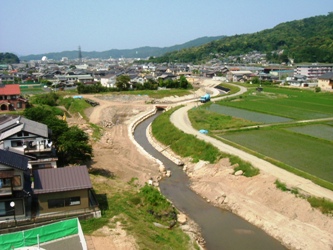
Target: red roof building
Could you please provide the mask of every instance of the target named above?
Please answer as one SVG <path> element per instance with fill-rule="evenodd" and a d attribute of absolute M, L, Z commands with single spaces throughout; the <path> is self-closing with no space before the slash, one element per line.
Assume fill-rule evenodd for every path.
<path fill-rule="evenodd" d="M 25 109 L 28 103 L 27 100 L 21 97 L 21 93 L 19 84 L 0 84 L 0 112 L 7 111 L 14 111 L 18 109 Z"/>

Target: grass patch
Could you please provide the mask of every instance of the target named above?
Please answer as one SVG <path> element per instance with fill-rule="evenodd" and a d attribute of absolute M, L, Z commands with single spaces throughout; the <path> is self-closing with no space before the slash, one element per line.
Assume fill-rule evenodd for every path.
<path fill-rule="evenodd" d="M 243 175 L 247 177 L 252 177 L 257 175 L 261 172 L 260 171 L 259 169 L 252 166 L 249 162 L 245 162 L 240 159 L 239 157 L 235 156 L 230 156 L 229 158 L 230 162 L 234 165 L 234 164 L 238 164 L 238 166 L 234 168 L 234 171 L 237 172 L 238 170 L 242 170 L 243 171 Z"/>
<path fill-rule="evenodd" d="M 285 192 L 289 192 L 293 194 L 298 197 L 304 198 L 310 203 L 311 207 L 318 209 L 324 214 L 333 214 L 333 202 L 329 200 L 324 198 L 320 198 L 312 196 L 306 197 L 305 195 L 301 195 L 298 189 L 296 188 L 288 188 L 286 184 L 282 182 L 277 179 L 274 183 L 278 189 L 279 189 Z"/>
<path fill-rule="evenodd" d="M 82 228 L 84 234 L 88 234 L 89 236 L 91 234 L 98 229 L 103 227 L 104 226 L 108 223 L 108 218 L 103 218 L 104 217 L 100 218 L 93 218 L 86 220 L 82 220 L 80 221 Z"/>
<path fill-rule="evenodd" d="M 132 184 L 137 181 L 135 177 L 127 183 L 121 182 L 115 179 L 106 178 L 103 180 L 101 176 L 90 175 L 102 212 L 102 217 L 97 219 L 91 219 L 81 222 L 82 228 L 85 234 L 91 234 L 96 230 L 104 226 L 114 228 L 117 221 L 120 221 L 123 229 L 129 234 L 135 237 L 140 249 L 190 249 L 192 245 L 190 238 L 180 229 L 176 223 L 177 214 L 171 203 L 154 187 L 146 185 L 140 188 Z M 169 228 L 164 228 L 156 227 L 153 223 L 155 222 L 163 225 Z"/>
<path fill-rule="evenodd" d="M 89 173 L 93 175 L 94 175 L 98 176 L 96 175 L 102 176 L 108 178 L 114 179 L 115 177 L 114 173 L 106 169 L 98 168 L 89 168 Z"/>
<path fill-rule="evenodd" d="M 312 197 L 308 197 L 307 200 L 311 205 L 313 207 L 319 209 L 322 213 L 327 214 L 333 214 L 333 202 L 324 198 L 320 198 L 311 196 Z"/>
<path fill-rule="evenodd" d="M 289 191 L 289 190 L 286 185 L 286 184 L 282 182 L 277 179 L 274 183 L 276 185 L 276 189 L 277 188 L 285 192 L 288 191 Z"/>
<path fill-rule="evenodd" d="M 183 132 L 177 128 L 170 122 L 170 115 L 180 107 L 178 107 L 163 113 L 154 120 L 152 124 L 152 132 L 155 138 L 159 141 L 165 145 L 170 145 L 170 148 L 181 157 L 191 157 L 193 162 L 198 162 L 199 160 L 208 161 L 212 164 L 222 158 L 229 158 L 231 164 L 238 164 L 238 168 L 243 170 L 245 176 L 250 177 L 259 174 L 259 169 L 255 168 L 249 163 L 242 160 L 238 157 L 223 153 L 211 144 L 198 139 L 194 135 L 190 135 Z"/>
<path fill-rule="evenodd" d="M 234 94 L 238 92 L 239 92 L 240 88 L 237 86 L 230 84 L 226 83 L 222 83 L 218 86 L 226 87 L 224 88 L 229 88 L 230 90 L 228 93 L 228 95 Z"/>
<path fill-rule="evenodd" d="M 252 122 L 244 119 L 236 118 L 231 116 L 218 114 L 219 113 L 212 112 L 208 110 L 203 108 L 200 105 L 200 107 L 189 110 L 188 115 L 190 120 L 193 127 L 198 130 L 201 129 L 205 129 L 209 131 L 217 132 L 220 130 L 235 128 L 254 125 L 259 123 Z"/>
<path fill-rule="evenodd" d="M 73 100 L 68 110 L 72 114 L 80 113 L 82 117 L 86 120 L 88 120 L 87 116 L 85 114 L 84 110 L 91 107 L 91 105 L 87 103 L 84 99 L 77 99 L 69 98 Z"/>
<path fill-rule="evenodd" d="M 99 126 L 95 124 L 91 123 L 89 123 L 89 124 L 93 131 L 92 135 L 92 139 L 95 141 L 97 141 L 101 138 L 103 133 L 103 129 Z"/>
<path fill-rule="evenodd" d="M 182 157 L 191 157 L 195 163 L 201 160 L 208 161 L 211 163 L 213 163 L 220 159 L 222 155 L 220 151 L 215 147 L 213 145 L 197 139 L 195 136 L 187 134 L 183 132 L 174 126 L 170 121 L 170 117 L 173 112 L 180 107 L 169 110 L 162 114 L 155 119 L 152 124 L 152 132 L 155 138 L 159 141 L 165 145 L 169 145 L 172 150 Z"/>

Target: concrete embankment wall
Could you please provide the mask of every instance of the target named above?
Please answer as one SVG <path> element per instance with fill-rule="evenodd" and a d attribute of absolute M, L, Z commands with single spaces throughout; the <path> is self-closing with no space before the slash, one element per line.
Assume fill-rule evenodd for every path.
<path fill-rule="evenodd" d="M 138 144 L 134 137 L 134 133 L 136 126 L 142 122 L 146 119 L 154 115 L 157 111 L 156 107 L 153 107 L 151 110 L 137 117 L 135 117 L 128 127 L 128 135 L 133 144 L 136 146 L 140 153 L 156 162 L 159 166 L 160 167 L 164 167 L 163 163 L 159 160 L 155 158 L 146 151 L 144 149 L 141 145 Z"/>
<path fill-rule="evenodd" d="M 142 146 L 137 143 L 134 137 L 134 133 L 136 126 L 148 118 L 155 114 L 156 114 L 157 111 L 156 106 L 149 111 L 134 119 L 130 124 L 128 128 L 128 134 L 130 139 L 142 154 L 153 160 L 158 163 L 159 167 L 160 167 L 164 168 L 164 164 L 159 160 L 155 158 L 143 149 Z M 173 156 L 165 150 L 167 147 L 158 142 L 153 136 L 151 130 L 151 124 L 147 127 L 146 134 L 147 138 L 149 142 L 156 150 L 160 152 L 169 159 L 173 162 L 178 165 L 182 165 L 182 161 L 179 159 Z"/>

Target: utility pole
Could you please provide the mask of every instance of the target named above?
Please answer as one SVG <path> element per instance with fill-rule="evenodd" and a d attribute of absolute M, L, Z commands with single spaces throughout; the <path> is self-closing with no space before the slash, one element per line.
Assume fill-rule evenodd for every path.
<path fill-rule="evenodd" d="M 82 57 L 81 48 L 79 45 L 78 50 L 79 63 L 82 63 Z"/>

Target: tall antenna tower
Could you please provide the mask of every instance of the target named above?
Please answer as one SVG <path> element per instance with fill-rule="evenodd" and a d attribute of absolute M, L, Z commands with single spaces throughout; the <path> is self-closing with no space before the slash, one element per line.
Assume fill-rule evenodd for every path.
<path fill-rule="evenodd" d="M 83 62 L 82 61 L 82 57 L 81 48 L 79 45 L 78 50 L 79 63 Z"/>

